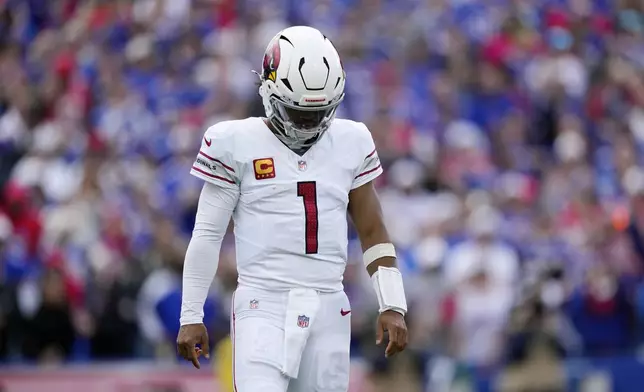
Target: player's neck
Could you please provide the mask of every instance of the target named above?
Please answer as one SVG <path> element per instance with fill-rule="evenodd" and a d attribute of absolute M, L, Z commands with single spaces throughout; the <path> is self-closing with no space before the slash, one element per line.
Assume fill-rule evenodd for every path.
<path fill-rule="evenodd" d="M 272 123 L 267 118 L 263 118 L 263 120 L 266 125 L 271 131 L 279 141 L 292 151 L 297 154 L 297 155 L 302 156 L 312 147 L 312 144 L 308 146 L 299 149 L 295 149 L 291 147 L 290 147 L 285 143 L 282 140 L 279 136 L 279 134 Z"/>

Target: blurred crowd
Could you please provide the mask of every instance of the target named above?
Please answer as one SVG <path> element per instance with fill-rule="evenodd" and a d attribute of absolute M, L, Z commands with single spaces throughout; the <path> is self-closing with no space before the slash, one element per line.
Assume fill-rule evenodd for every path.
<path fill-rule="evenodd" d="M 280 29 L 299 23 L 321 28 L 339 49 L 347 75 L 347 95 L 338 115 L 365 122 L 373 133 L 386 173 L 377 181 L 389 230 L 397 246 L 410 302 L 411 357 L 429 384 L 506 365 L 506 385 L 518 382 L 513 372 L 557 374 L 549 365 L 564 357 L 611 355 L 636 351 L 644 333 L 644 226 L 644 4 L 636 0 L 133 0 L 0 0 L 0 360 L 7 362 L 52 362 L 154 357 L 174 359 L 172 344 L 178 327 L 182 259 L 190 237 L 201 182 L 188 174 L 206 127 L 221 120 L 264 115 L 252 69 L 258 69 L 266 42 Z M 375 306 L 354 233 L 350 233 L 352 248 L 345 281 L 354 309 L 354 356 L 366 359 L 376 371 L 388 371 L 372 343 Z M 235 285 L 233 242 L 229 237 L 205 316 L 215 338 L 227 334 L 229 296 Z"/>

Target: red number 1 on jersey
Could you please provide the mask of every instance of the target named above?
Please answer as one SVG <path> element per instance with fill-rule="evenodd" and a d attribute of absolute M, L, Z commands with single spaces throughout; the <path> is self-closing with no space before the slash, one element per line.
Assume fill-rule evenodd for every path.
<path fill-rule="evenodd" d="M 306 254 L 316 254 L 318 251 L 318 215 L 317 198 L 316 181 L 311 181 L 309 182 L 297 182 L 297 188 L 298 196 L 303 198 L 305 217 L 305 242 Z"/>

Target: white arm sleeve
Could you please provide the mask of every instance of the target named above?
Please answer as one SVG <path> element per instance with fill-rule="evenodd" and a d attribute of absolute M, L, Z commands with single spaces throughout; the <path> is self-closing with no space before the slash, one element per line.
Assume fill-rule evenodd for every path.
<path fill-rule="evenodd" d="M 183 278 L 183 290 L 180 323 L 182 325 L 202 323 L 204 314 L 203 309 L 209 290 L 217 270 L 221 245 L 239 196 L 239 189 L 218 186 L 207 182 L 203 188 L 200 196 L 193 235 L 187 250 L 184 263 Z"/>

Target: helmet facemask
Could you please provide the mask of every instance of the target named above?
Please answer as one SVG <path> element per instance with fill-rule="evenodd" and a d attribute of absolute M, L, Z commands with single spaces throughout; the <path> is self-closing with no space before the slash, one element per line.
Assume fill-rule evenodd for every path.
<path fill-rule="evenodd" d="M 269 119 L 276 129 L 281 141 L 291 148 L 297 149 L 309 147 L 317 141 L 320 137 L 330 126 L 335 116 L 336 110 L 343 97 L 331 104 L 320 107 L 305 107 L 287 104 L 274 96 L 268 98 L 268 104 L 271 110 L 267 112 Z"/>

